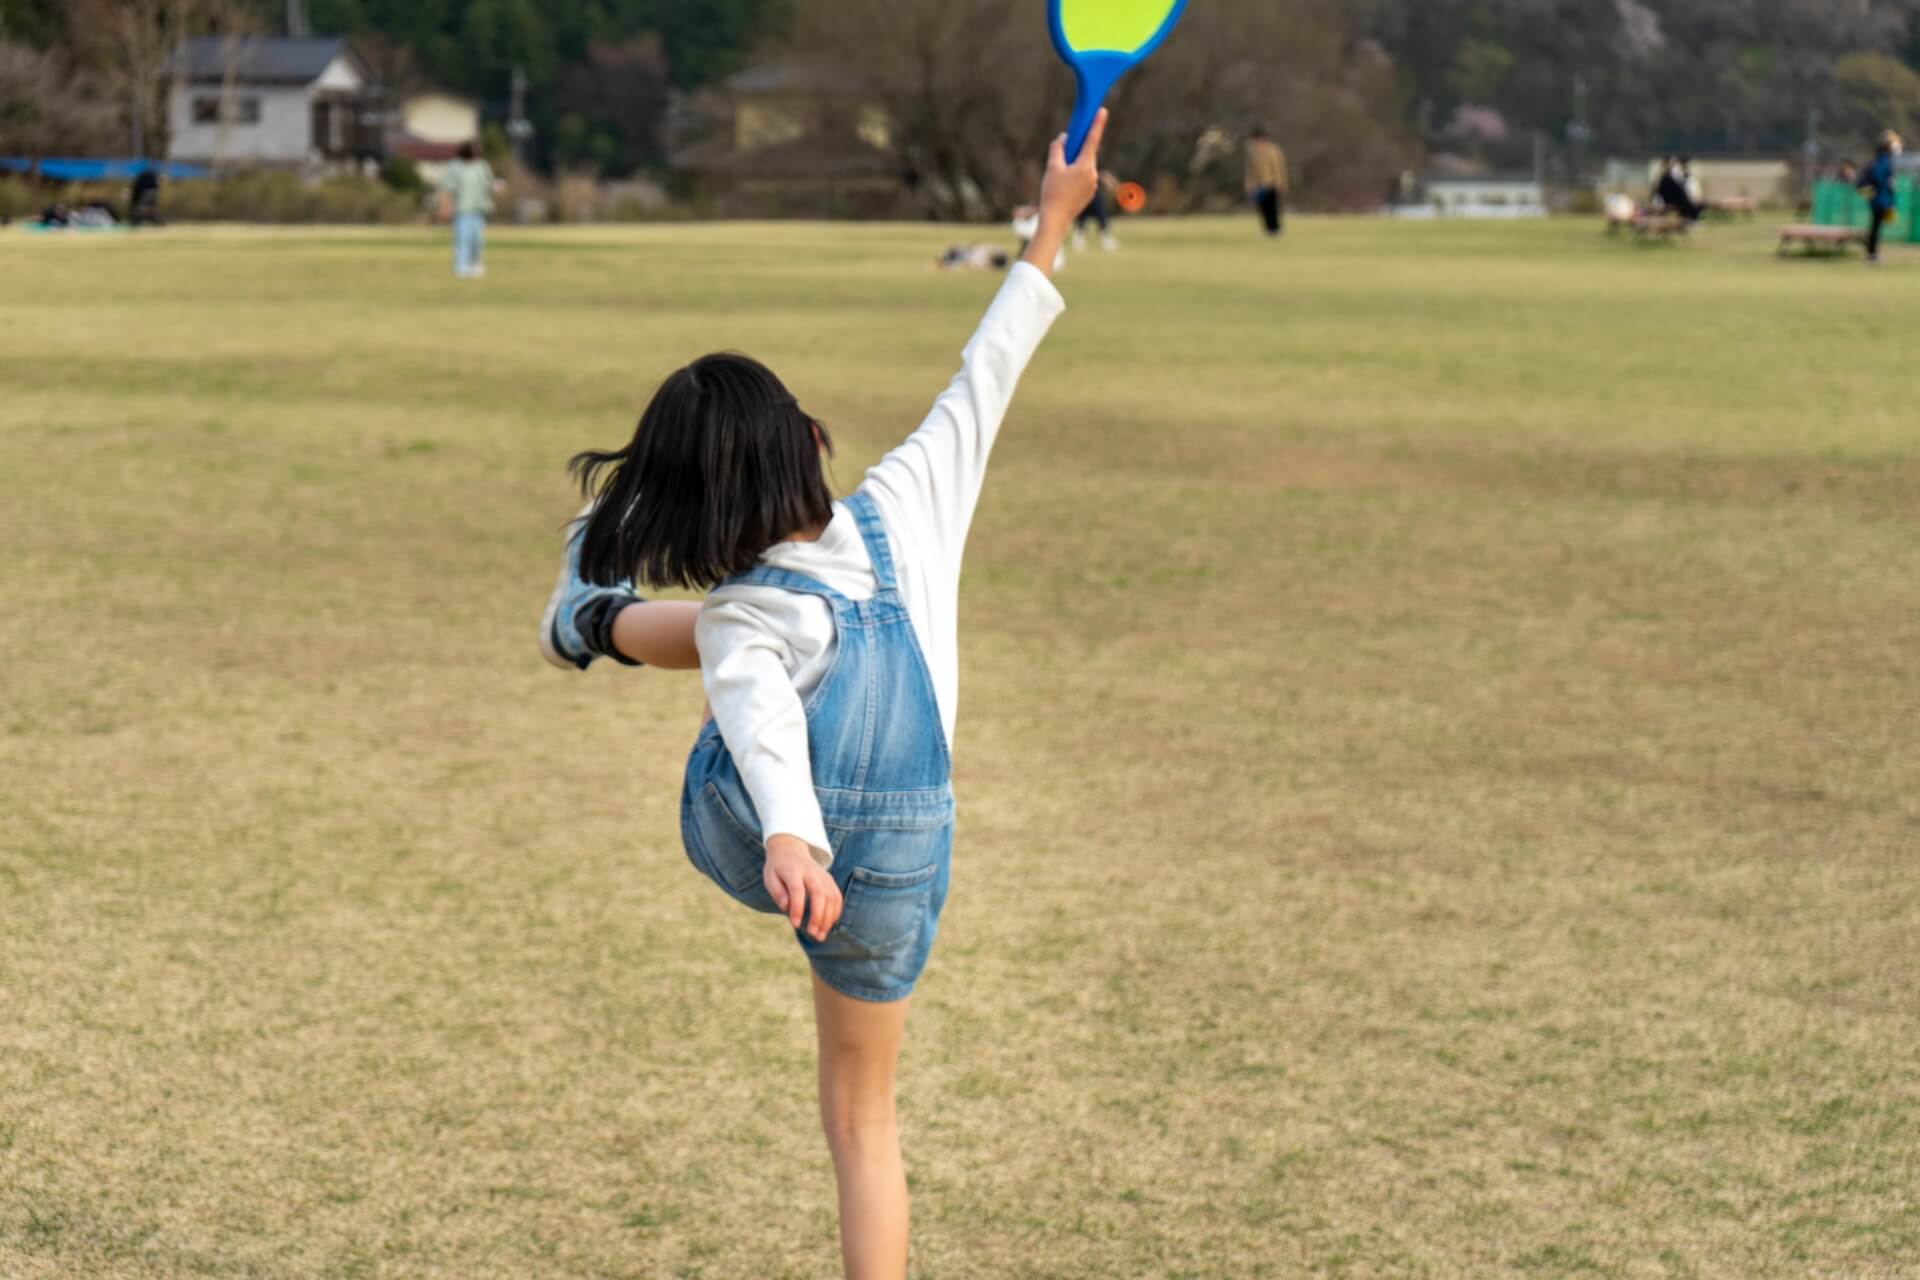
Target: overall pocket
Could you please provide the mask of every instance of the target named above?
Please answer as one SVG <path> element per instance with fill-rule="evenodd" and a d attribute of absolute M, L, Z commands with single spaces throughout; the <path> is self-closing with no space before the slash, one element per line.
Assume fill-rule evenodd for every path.
<path fill-rule="evenodd" d="M 852 869 L 846 885 L 843 913 L 836 932 L 871 954 L 890 953 L 916 940 L 925 926 L 935 879 L 940 868 L 937 862 L 907 873 L 880 872 L 857 866 Z"/>
<path fill-rule="evenodd" d="M 694 831 L 707 865 L 703 869 L 733 897 L 758 911 L 776 911 L 764 884 L 765 849 L 758 835 L 734 813 L 716 783 L 709 781 L 694 794 L 691 807 Z"/>

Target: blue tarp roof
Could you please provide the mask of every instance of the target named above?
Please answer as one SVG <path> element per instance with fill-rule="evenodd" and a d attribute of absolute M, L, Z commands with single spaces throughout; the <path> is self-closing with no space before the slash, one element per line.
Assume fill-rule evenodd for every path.
<path fill-rule="evenodd" d="M 31 173 L 37 168 L 42 177 L 57 181 L 94 181 L 129 180 L 149 168 L 166 178 L 176 180 L 209 177 L 210 171 L 204 166 L 154 162 L 137 159 L 55 158 L 0 157 L 0 172 Z"/>

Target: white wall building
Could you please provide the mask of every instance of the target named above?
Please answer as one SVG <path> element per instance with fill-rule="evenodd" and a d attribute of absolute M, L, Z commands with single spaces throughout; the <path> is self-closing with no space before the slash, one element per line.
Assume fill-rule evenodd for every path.
<path fill-rule="evenodd" d="M 311 172 L 355 166 L 379 154 L 378 130 L 368 126 L 373 107 L 369 71 L 343 38 L 198 38 L 182 43 L 169 62 L 169 160 L 220 167 L 275 167 Z"/>
<path fill-rule="evenodd" d="M 1405 216 L 1488 218 L 1536 218 L 1548 216 L 1546 197 L 1542 185 L 1532 177 L 1491 177 L 1429 178 L 1423 183 L 1425 198 L 1421 203 L 1395 210 Z"/>

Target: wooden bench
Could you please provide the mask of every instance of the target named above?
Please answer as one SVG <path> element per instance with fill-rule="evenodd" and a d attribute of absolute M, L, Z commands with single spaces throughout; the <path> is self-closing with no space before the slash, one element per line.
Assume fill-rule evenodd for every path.
<path fill-rule="evenodd" d="M 1828 226 L 1809 224 L 1793 224 L 1781 227 L 1778 253 L 1784 256 L 1795 243 L 1800 244 L 1806 254 L 1844 254 L 1850 245 L 1859 244 L 1864 247 L 1867 241 L 1867 233 L 1861 229 L 1845 226 Z"/>

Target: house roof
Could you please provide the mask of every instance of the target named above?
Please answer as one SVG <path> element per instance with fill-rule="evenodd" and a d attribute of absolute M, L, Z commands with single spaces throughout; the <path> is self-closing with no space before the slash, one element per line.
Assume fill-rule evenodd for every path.
<path fill-rule="evenodd" d="M 834 95 L 856 96 L 871 93 L 874 89 L 869 76 L 832 65 L 801 60 L 780 60 L 754 65 L 728 78 L 724 83 L 724 90 L 736 96 L 787 94 Z"/>
<path fill-rule="evenodd" d="M 176 49 L 168 64 L 169 73 L 195 81 L 225 81 L 230 69 L 235 81 L 256 84 L 308 84 L 315 80 L 343 53 L 352 59 L 364 75 L 365 69 L 344 37 L 243 38 L 204 37 L 186 40 Z"/>

